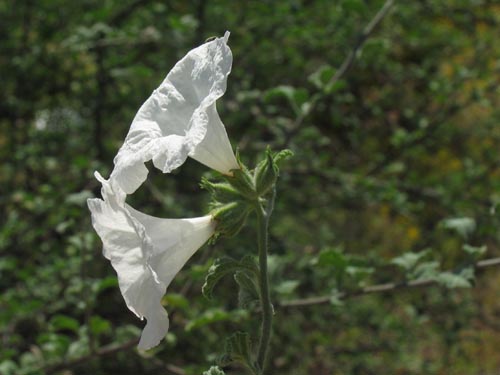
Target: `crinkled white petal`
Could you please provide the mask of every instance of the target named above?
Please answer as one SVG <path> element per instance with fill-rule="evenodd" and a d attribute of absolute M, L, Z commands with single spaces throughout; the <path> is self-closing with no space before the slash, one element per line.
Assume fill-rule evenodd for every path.
<path fill-rule="evenodd" d="M 144 164 L 151 159 L 156 167 L 167 173 L 178 167 L 190 156 L 202 163 L 223 173 L 229 174 L 231 169 L 239 168 L 224 127 L 216 111 L 215 102 L 224 94 L 232 63 L 232 55 L 227 43 L 229 32 L 223 37 L 204 44 L 192 50 L 174 66 L 163 82 L 152 94 L 141 107 L 135 117 L 125 141 L 114 160 L 115 166 L 111 176 L 127 194 L 133 193 L 147 177 L 148 171 Z"/>
<path fill-rule="evenodd" d="M 104 199 L 88 199 L 88 205 L 92 215 L 93 226 L 103 242 L 103 255 L 110 260 L 117 273 L 120 289 L 128 308 L 139 317 L 148 319 L 139 343 L 139 349 L 148 349 L 157 345 L 165 336 L 168 330 L 169 322 L 167 313 L 161 304 L 161 300 L 173 278 L 188 260 L 210 237 L 214 233 L 215 225 L 210 216 L 188 219 L 162 219 L 143 214 L 125 204 L 120 193 L 113 189 L 110 183 L 102 178 Z"/>

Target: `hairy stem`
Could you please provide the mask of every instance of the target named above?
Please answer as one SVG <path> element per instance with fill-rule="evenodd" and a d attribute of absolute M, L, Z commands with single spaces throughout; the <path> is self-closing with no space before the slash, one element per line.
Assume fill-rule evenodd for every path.
<path fill-rule="evenodd" d="M 270 296 L 268 275 L 267 262 L 268 234 L 268 227 L 270 212 L 267 212 L 260 203 L 257 210 L 258 234 L 259 270 L 260 270 L 259 284 L 260 290 L 260 296 L 262 308 L 262 322 L 260 342 L 258 350 L 257 363 L 262 375 L 264 375 L 267 354 L 269 346 L 272 330 L 273 307 L 272 306 Z"/>

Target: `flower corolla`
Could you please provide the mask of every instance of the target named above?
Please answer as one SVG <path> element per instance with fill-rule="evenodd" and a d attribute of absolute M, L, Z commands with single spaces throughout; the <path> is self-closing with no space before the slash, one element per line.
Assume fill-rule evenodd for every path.
<path fill-rule="evenodd" d="M 124 143 L 114 160 L 115 166 L 110 178 L 116 180 L 125 193 L 132 194 L 146 179 L 148 171 L 144 163 L 152 159 L 155 167 L 167 173 L 183 164 L 188 156 L 215 170 L 227 175 L 231 175 L 231 170 L 239 168 L 224 126 L 217 112 L 215 103 L 225 92 L 232 63 L 232 53 L 227 44 L 229 31 L 224 36 L 202 45 L 192 50 L 174 66 L 165 79 L 140 108 L 133 121 Z"/>
<path fill-rule="evenodd" d="M 142 333 L 139 345 L 139 349 L 148 349 L 159 344 L 168 331 L 169 322 L 167 313 L 161 304 L 161 300 L 173 278 L 190 258 L 214 233 L 215 224 L 211 216 L 185 219 L 163 219 L 141 213 L 124 202 L 124 192 L 110 181 L 106 180 L 96 173 L 96 177 L 102 184 L 102 199 L 88 199 L 88 205 L 92 215 L 92 223 L 103 243 L 103 254 L 110 261 L 118 276 L 119 286 L 128 308 L 140 318 L 146 318 L 147 323 Z"/>

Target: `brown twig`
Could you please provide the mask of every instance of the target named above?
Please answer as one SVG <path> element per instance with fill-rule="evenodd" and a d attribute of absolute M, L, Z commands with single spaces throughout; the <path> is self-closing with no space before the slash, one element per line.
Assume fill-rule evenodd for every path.
<path fill-rule="evenodd" d="M 422 287 L 432 285 L 438 282 L 434 279 L 424 279 L 420 280 L 410 281 L 395 283 L 388 283 L 369 286 L 356 291 L 341 293 L 335 296 L 336 298 L 344 300 L 350 298 L 369 294 L 386 292 L 396 290 Z M 332 295 L 326 295 L 286 301 L 281 301 L 279 304 L 280 307 L 301 307 L 331 303 Z M 500 257 L 479 261 L 474 265 L 475 269 L 482 269 L 496 266 L 500 266 Z"/>

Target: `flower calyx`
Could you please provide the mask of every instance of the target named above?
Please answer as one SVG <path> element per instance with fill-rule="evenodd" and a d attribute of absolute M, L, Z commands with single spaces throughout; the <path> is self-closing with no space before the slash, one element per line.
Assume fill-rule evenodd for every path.
<path fill-rule="evenodd" d="M 276 183 L 279 173 L 278 163 L 292 155 L 292 151 L 286 150 L 274 153 L 267 147 L 265 158 L 260 162 L 254 170 L 250 170 L 242 164 L 237 156 L 240 168 L 231 170 L 232 175 L 224 175 L 225 182 L 212 182 L 207 179 L 202 180 L 201 187 L 207 190 L 211 193 L 212 197 L 210 205 L 212 210 L 211 214 L 217 223 L 216 230 L 216 236 L 221 235 L 228 237 L 236 235 L 244 225 L 250 212 L 262 205 L 267 200 L 266 196 L 271 192 Z"/>
<path fill-rule="evenodd" d="M 235 201 L 230 203 L 218 205 L 212 209 L 211 214 L 216 222 L 216 230 L 215 235 L 216 237 L 221 235 L 226 237 L 230 237 L 234 236 L 242 229 L 246 222 L 248 216 L 252 209 L 252 207 L 241 201 Z"/>

